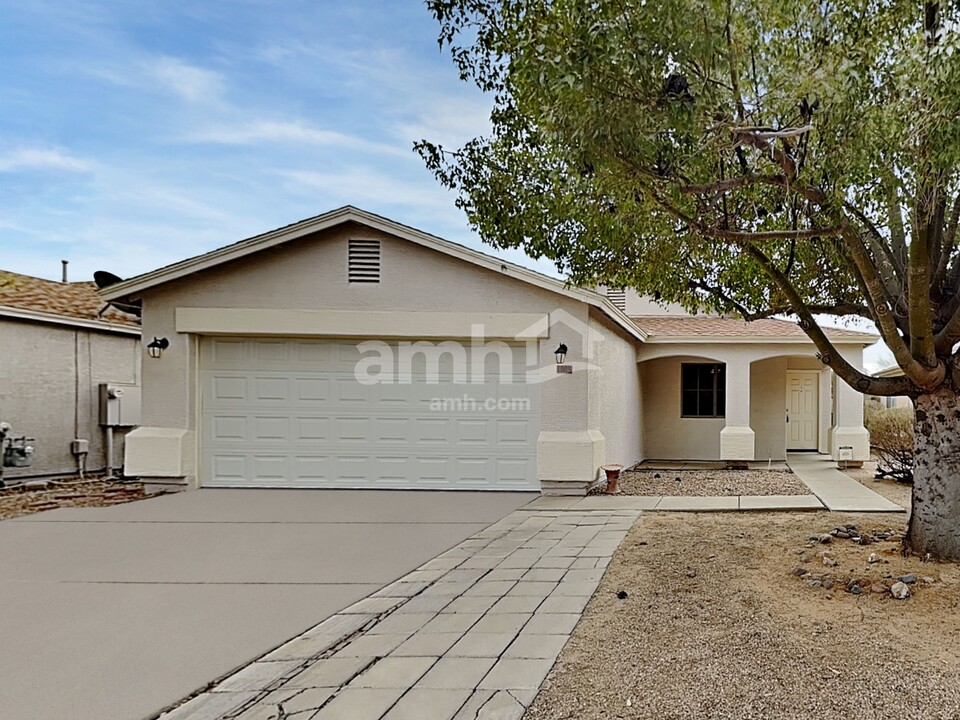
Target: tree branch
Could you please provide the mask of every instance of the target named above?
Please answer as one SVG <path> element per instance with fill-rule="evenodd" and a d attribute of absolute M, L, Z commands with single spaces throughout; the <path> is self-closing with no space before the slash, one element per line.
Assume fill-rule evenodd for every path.
<path fill-rule="evenodd" d="M 814 343 L 820 352 L 820 360 L 832 369 L 847 384 L 863 393 L 886 396 L 915 394 L 915 388 L 908 378 L 877 378 L 869 376 L 855 368 L 840 354 L 819 325 L 797 291 L 786 277 L 781 273 L 767 256 L 757 247 L 748 244 L 743 246 L 745 251 L 751 256 L 784 294 L 799 318 L 801 327 Z"/>
<path fill-rule="evenodd" d="M 944 234 L 942 247 L 940 253 L 937 266 L 932 281 L 933 286 L 940 289 L 944 294 L 949 295 L 956 293 L 957 288 L 946 283 L 948 278 L 947 274 L 949 263 L 955 247 L 958 227 L 960 220 L 960 193 L 958 193 L 953 203 L 947 228 Z"/>

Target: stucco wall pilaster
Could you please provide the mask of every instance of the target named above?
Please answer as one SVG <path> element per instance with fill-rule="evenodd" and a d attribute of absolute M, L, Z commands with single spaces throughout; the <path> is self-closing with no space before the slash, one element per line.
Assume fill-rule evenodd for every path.
<path fill-rule="evenodd" d="M 729 359 L 726 365 L 726 411 L 725 426 L 720 433 L 720 459 L 728 461 L 752 461 L 755 457 L 755 434 L 750 425 L 750 413 L 751 367 L 749 358 L 738 357 Z"/>
<path fill-rule="evenodd" d="M 837 379 L 835 393 L 834 423 L 830 435 L 830 450 L 832 459 L 837 461 L 846 460 L 862 462 L 870 459 L 870 436 L 863 424 L 863 410 L 864 402 L 863 395 L 841 380 Z M 841 348 L 841 355 L 857 368 L 862 367 L 862 348 Z M 849 451 L 850 457 L 846 457 Z"/>
<path fill-rule="evenodd" d="M 143 319 L 144 348 L 154 337 L 168 338 L 169 346 L 159 358 L 150 358 L 145 351 L 142 363 L 142 426 L 128 435 L 124 451 L 125 472 L 131 476 L 139 477 L 152 484 L 180 488 L 195 488 L 197 484 L 198 435 L 197 431 L 198 391 L 198 337 L 185 333 L 177 333 L 175 325 L 175 312 L 172 306 L 150 306 L 145 304 Z"/>

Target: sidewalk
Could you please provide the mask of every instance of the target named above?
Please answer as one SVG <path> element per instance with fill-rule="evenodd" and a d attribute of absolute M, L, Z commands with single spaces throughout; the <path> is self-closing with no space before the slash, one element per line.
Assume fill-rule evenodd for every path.
<path fill-rule="evenodd" d="M 837 469 L 835 462 L 827 456 L 812 454 L 795 454 L 789 456 L 786 465 L 812 491 L 811 495 L 729 496 L 637 496 L 618 495 L 562 496 L 542 496 L 524 509 L 582 512 L 601 510 L 659 511 L 667 512 L 823 510 L 850 512 L 905 512 L 905 509 L 881 496 Z"/>
<path fill-rule="evenodd" d="M 600 494 L 587 496 L 542 496 L 523 508 L 525 509 L 584 512 L 603 510 L 656 511 L 677 512 L 777 510 L 822 510 L 825 506 L 813 495 L 729 496 L 637 496 Z"/>
<path fill-rule="evenodd" d="M 832 511 L 857 512 L 904 512 L 905 509 L 874 492 L 836 468 L 835 462 L 828 457 L 814 454 L 791 454 L 787 460 L 787 464 L 797 477 L 805 483 L 826 507 Z"/>
<path fill-rule="evenodd" d="M 610 559 L 641 512 L 627 509 L 574 512 L 538 511 L 528 504 L 366 599 L 360 601 L 216 684 L 212 689 L 161 716 L 161 720 L 271 720 L 294 717 L 321 720 L 519 720 L 538 691 L 594 593 Z"/>

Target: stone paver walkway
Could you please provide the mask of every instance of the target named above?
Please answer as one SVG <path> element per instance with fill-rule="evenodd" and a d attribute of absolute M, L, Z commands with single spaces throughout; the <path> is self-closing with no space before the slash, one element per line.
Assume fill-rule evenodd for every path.
<path fill-rule="evenodd" d="M 283 718 L 311 720 L 518 720 L 532 701 L 596 589 L 610 559 L 641 512 L 636 507 L 604 508 L 582 512 L 559 509 L 538 509 L 535 504 L 518 510 L 394 583 L 328 619 L 227 678 L 181 706 L 161 716 L 163 720 L 272 720 Z"/>
<path fill-rule="evenodd" d="M 832 511 L 855 512 L 904 512 L 904 508 L 886 499 L 837 469 L 836 463 L 827 456 L 812 454 L 791 454 L 787 461 L 789 467 L 812 491 L 826 507 Z"/>

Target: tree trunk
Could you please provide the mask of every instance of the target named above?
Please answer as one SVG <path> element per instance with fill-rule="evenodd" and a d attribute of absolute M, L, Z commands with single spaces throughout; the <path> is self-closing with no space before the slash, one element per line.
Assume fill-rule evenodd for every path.
<path fill-rule="evenodd" d="M 909 551 L 939 559 L 960 561 L 960 398 L 953 388 L 943 387 L 932 393 L 917 397 L 915 415 L 915 437 L 914 482 L 912 497 L 912 509 L 906 543 Z"/>

